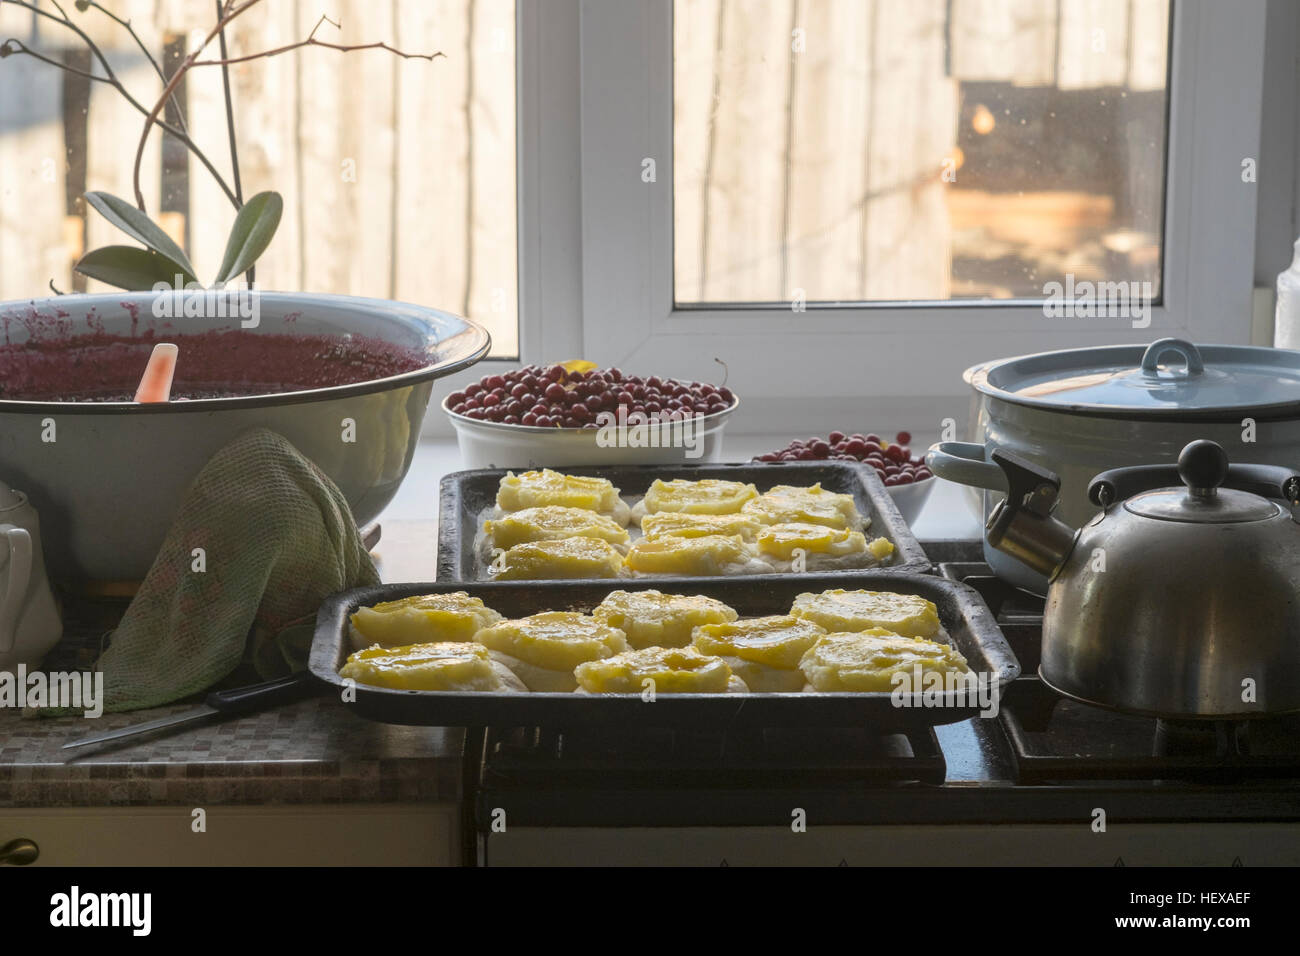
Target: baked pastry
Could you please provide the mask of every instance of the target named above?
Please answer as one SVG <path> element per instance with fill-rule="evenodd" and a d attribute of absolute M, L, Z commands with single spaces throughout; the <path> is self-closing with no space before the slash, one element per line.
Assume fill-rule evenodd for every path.
<path fill-rule="evenodd" d="M 339 674 L 360 684 L 403 690 L 469 692 L 523 692 L 528 688 L 505 666 L 492 660 L 486 647 L 473 642 L 433 642 L 390 648 L 376 646 L 351 653 Z"/>
<path fill-rule="evenodd" d="M 872 566 L 878 562 L 862 532 L 807 523 L 788 523 L 765 526 L 756 538 L 757 555 L 775 571 L 786 572 L 795 570 L 818 571 Z M 802 566 L 798 563 L 796 551 L 802 551 Z"/>
<path fill-rule="evenodd" d="M 880 628 L 910 638 L 933 639 L 941 635 L 942 630 L 936 604 L 918 595 L 884 591 L 832 589 L 817 593 L 804 593 L 797 596 L 789 612 L 796 618 L 813 622 L 831 632 L 851 632 Z"/>
<path fill-rule="evenodd" d="M 638 649 L 652 646 L 667 647 L 681 647 L 690 644 L 694 628 L 706 624 L 720 624 L 737 620 L 738 613 L 721 601 L 700 595 L 665 594 L 657 590 L 633 591 L 616 590 L 609 593 L 591 613 L 597 620 L 623 631 L 631 648 Z"/>
<path fill-rule="evenodd" d="M 524 472 L 517 475 L 510 471 L 501 479 L 496 501 L 497 507 L 502 513 L 537 507 L 556 506 L 579 508 L 604 514 L 625 527 L 630 519 L 630 508 L 619 496 L 619 491 L 607 479 L 563 474 L 549 469 Z"/>
<path fill-rule="evenodd" d="M 822 525 L 838 529 L 863 530 L 865 526 L 852 495 L 825 491 L 818 482 L 810 487 L 779 485 L 743 505 L 742 512 L 765 524 L 801 523 Z"/>
<path fill-rule="evenodd" d="M 556 540 L 528 542 L 512 546 L 491 564 L 493 575 L 497 580 L 573 579 L 584 578 L 615 578 L 623 572 L 624 556 L 616 547 L 601 539 L 584 537 L 573 537 Z"/>
<path fill-rule="evenodd" d="M 576 612 L 550 611 L 500 623 L 479 631 L 474 640 L 486 647 L 492 659 L 505 665 L 532 691 L 572 691 L 578 686 L 573 671 L 577 665 L 610 657 L 628 648 L 624 633 L 593 618 Z"/>
<path fill-rule="evenodd" d="M 759 495 L 754 484 L 718 479 L 703 479 L 699 480 L 675 479 L 667 481 L 656 479 L 633 510 L 633 515 L 638 521 L 646 515 L 667 512 L 720 515 L 738 513 L 745 503 Z"/>
<path fill-rule="evenodd" d="M 650 540 L 666 536 L 697 537 L 715 534 L 729 536 L 738 535 L 748 542 L 752 542 L 762 527 L 761 523 L 753 517 L 739 513 L 723 515 L 714 515 L 663 511 L 643 517 L 640 524 L 643 535 Z"/>
<path fill-rule="evenodd" d="M 694 631 L 691 645 L 704 654 L 721 657 L 753 692 L 800 692 L 807 681 L 799 666 L 803 654 L 827 632 L 819 625 L 790 616 L 771 616 L 698 626 Z"/>
<path fill-rule="evenodd" d="M 609 516 L 587 509 L 555 505 L 547 505 L 508 512 L 498 519 L 486 521 L 484 526 L 485 548 L 489 553 L 494 549 L 508 549 L 518 544 L 538 541 L 559 540 L 571 537 L 584 537 L 603 540 L 624 553 L 629 545 L 629 535 L 625 528 Z"/>
<path fill-rule="evenodd" d="M 633 543 L 627 555 L 626 566 L 633 574 L 657 576 L 661 575 L 712 576 L 731 574 L 765 573 L 771 570 L 769 565 L 757 559 L 752 547 L 739 536 L 707 535 L 699 537 L 687 537 L 667 536 L 654 539 L 641 538 Z"/>
<path fill-rule="evenodd" d="M 354 651 L 373 646 L 396 647 L 435 642 L 469 642 L 478 630 L 501 620 L 503 616 L 484 605 L 483 601 L 462 591 L 448 593 L 414 596 L 360 608 L 349 617 L 349 638 Z"/>
<path fill-rule="evenodd" d="M 881 628 L 872 628 L 860 632 L 827 634 L 805 652 L 799 665 L 808 682 L 805 690 L 823 692 L 890 692 L 894 690 L 894 675 L 903 673 L 910 682 L 919 668 L 922 675 L 933 672 L 941 674 L 970 672 L 965 658 L 949 645 L 925 640 L 903 637 Z"/>
<path fill-rule="evenodd" d="M 574 670 L 580 693 L 602 693 L 641 694 L 648 688 L 644 681 L 651 680 L 654 693 L 744 693 L 749 690 L 740 678 L 731 673 L 730 667 L 721 658 L 708 656 L 691 647 L 675 648 L 648 647 L 643 649 L 626 651 L 603 660 L 581 664 Z"/>

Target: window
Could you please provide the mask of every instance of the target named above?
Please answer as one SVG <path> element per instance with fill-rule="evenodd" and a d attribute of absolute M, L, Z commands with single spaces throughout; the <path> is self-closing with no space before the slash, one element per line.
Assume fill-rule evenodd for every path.
<path fill-rule="evenodd" d="M 259 4 L 234 22 L 226 33 L 232 58 L 274 48 L 308 37 L 324 12 L 340 26 L 320 24 L 316 36 L 342 45 L 384 41 L 406 53 L 443 53 L 437 60 L 406 59 L 378 50 L 303 49 L 230 66 L 243 195 L 274 188 L 285 196 L 285 213 L 274 241 L 256 267 L 259 287 L 393 298 L 441 308 L 476 319 L 492 332 L 494 356 L 513 357 L 519 353 L 516 186 L 515 7 L 513 0 L 334 0 L 328 5 L 278 1 Z M 109 86 L 17 54 L 0 60 L 0 300 L 47 295 L 49 283 L 64 291 L 104 291 L 107 287 L 73 273 L 71 266 L 86 249 L 126 240 L 79 199 L 89 189 L 130 197 L 134 148 L 144 119 Z M 185 246 L 202 279 L 217 272 L 234 209 L 213 179 L 176 139 L 153 134 L 144 160 L 143 187 L 149 212 Z M 104 7 L 132 22 L 149 52 L 170 71 L 213 24 L 213 3 L 154 4 L 151 0 L 105 0 Z M 232 183 L 220 69 L 201 66 L 188 73 L 168 120 L 182 120 L 228 183 Z M 67 2 L 68 15 L 92 37 L 135 98 L 150 107 L 162 89 L 158 77 L 128 33 L 92 7 L 84 12 Z M 72 31 L 20 7 L 0 3 L 0 33 L 80 70 L 104 74 Z"/>
<path fill-rule="evenodd" d="M 1137 281 L 1158 296 L 1163 204 L 1169 15 L 1167 0 L 1121 0 L 1091 6 L 1047 0 L 962 0 L 906 3 L 856 0 L 744 3 L 725 0 L 675 0 L 673 11 L 674 289 L 677 306 L 742 302 L 786 307 L 793 298 L 815 303 L 1042 298 L 1045 283 L 1072 275 L 1079 281 Z"/>
<path fill-rule="evenodd" d="M 1265 5 L 1178 0 L 918 0 L 617 0 L 582 5 L 583 337 L 588 357 L 704 378 L 722 358 L 744 403 L 737 417 L 753 428 L 802 428 L 835 416 L 857 416 L 925 431 L 969 413 L 962 370 L 978 361 L 1016 354 L 1178 335 L 1204 341 L 1244 342 L 1250 335 L 1257 191 L 1250 167 L 1259 147 Z M 1060 314 L 1044 307 L 1046 284 L 1069 276 L 1150 281 L 1154 304 L 1144 316 Z M 1116 137 L 1107 151 L 1086 141 Z"/>

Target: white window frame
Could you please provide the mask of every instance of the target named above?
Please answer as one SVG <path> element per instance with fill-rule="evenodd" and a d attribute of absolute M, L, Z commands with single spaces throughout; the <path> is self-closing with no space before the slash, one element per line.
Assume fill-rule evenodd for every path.
<path fill-rule="evenodd" d="M 1152 308 L 1150 326 L 1136 330 L 1129 319 L 1047 319 L 1038 304 L 898 304 L 823 308 L 812 304 L 802 313 L 763 309 L 675 309 L 673 293 L 672 0 L 581 0 L 581 354 L 604 365 L 717 381 L 716 356 L 728 361 L 731 384 L 745 401 L 733 429 L 766 431 L 823 426 L 829 420 L 862 422 L 866 405 L 872 421 L 929 432 L 946 416 L 962 421 L 968 394 L 960 373 L 972 363 L 1007 355 L 1090 345 L 1150 341 L 1169 334 L 1207 342 L 1244 343 L 1250 341 L 1257 196 L 1255 183 L 1242 181 L 1242 159 L 1259 156 L 1266 0 L 1174 0 L 1161 305 Z M 645 158 L 655 159 L 656 182 L 644 182 L 641 173 Z"/>

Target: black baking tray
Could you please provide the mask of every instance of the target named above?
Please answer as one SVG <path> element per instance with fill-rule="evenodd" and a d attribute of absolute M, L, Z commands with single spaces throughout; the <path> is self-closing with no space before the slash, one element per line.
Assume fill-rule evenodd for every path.
<path fill-rule="evenodd" d="M 386 585 L 350 590 L 329 597 L 319 610 L 309 663 L 313 676 L 329 685 L 363 718 L 396 724 L 479 727 L 678 727 L 721 729 L 732 726 L 785 727 L 865 727 L 890 732 L 962 721 L 979 714 L 978 701 L 956 702 L 950 694 L 939 706 L 897 706 L 890 693 L 661 694 L 651 703 L 636 695 L 584 695 L 572 693 L 476 693 L 391 690 L 359 684 L 347 688 L 338 672 L 350 652 L 348 617 L 359 607 L 416 595 L 464 590 L 507 617 L 516 618 L 547 610 L 589 611 L 614 589 L 645 590 L 663 583 L 640 578 L 632 581 L 435 583 Z M 944 628 L 973 671 L 986 675 L 999 694 L 1020 674 L 1020 665 L 983 601 L 973 588 L 928 574 L 865 571 L 848 578 L 842 574 L 769 575 L 762 578 L 674 578 L 673 592 L 711 596 L 727 603 L 745 617 L 786 613 L 798 593 L 836 588 L 863 588 L 921 595 L 935 603 Z"/>
<path fill-rule="evenodd" d="M 811 461 L 807 462 L 609 466 L 575 466 L 556 469 L 568 474 L 605 478 L 618 488 L 625 499 L 639 499 L 656 478 L 719 479 L 752 483 L 762 492 L 781 484 L 808 486 L 818 482 L 828 491 L 853 495 L 860 515 L 871 520 L 867 537 L 882 536 L 893 542 L 896 550 L 891 563 L 879 568 L 816 572 L 839 577 L 877 571 L 929 572 L 933 564 L 909 528 L 873 467 L 863 463 Z M 482 469 L 454 472 L 443 477 L 440 488 L 437 577 L 440 581 L 489 581 L 475 552 L 475 540 L 483 512 L 494 505 L 500 481 L 508 473 L 506 469 Z M 768 579 L 797 578 L 805 575 L 775 573 L 740 577 Z M 666 576 L 617 580 L 659 581 L 666 585 L 683 578 Z"/>

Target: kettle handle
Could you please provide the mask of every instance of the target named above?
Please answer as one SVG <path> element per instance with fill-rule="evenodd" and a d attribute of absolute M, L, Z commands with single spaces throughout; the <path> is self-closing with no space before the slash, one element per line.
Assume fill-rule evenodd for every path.
<path fill-rule="evenodd" d="M 1160 488 L 1175 487 L 1185 483 L 1185 478 L 1177 465 L 1151 465 L 1125 467 L 1108 470 L 1094 477 L 1088 488 L 1088 499 L 1095 505 L 1105 507 L 1143 492 Z M 1300 474 L 1290 469 L 1277 466 L 1254 464 L 1229 464 L 1226 470 L 1226 476 L 1218 486 L 1247 492 L 1292 503 L 1300 499 Z"/>
<path fill-rule="evenodd" d="M 10 559 L 3 598 L 0 602 L 0 652 L 6 653 L 12 650 L 16 641 L 19 619 L 25 602 L 32 569 L 32 538 L 25 528 L 7 524 L 0 524 L 0 536 L 7 544 Z"/>

